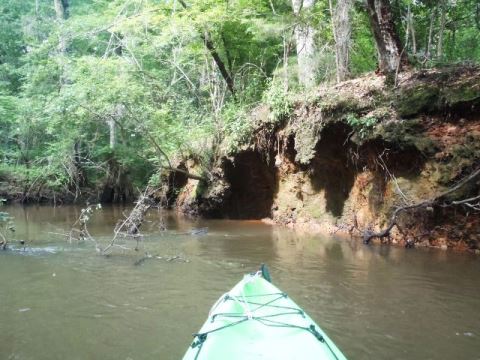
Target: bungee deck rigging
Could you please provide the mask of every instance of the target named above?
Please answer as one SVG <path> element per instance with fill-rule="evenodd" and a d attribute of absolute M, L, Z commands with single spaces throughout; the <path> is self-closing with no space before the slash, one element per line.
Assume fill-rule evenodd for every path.
<path fill-rule="evenodd" d="M 211 309 L 207 320 L 198 333 L 194 334 L 194 341 L 185 354 L 184 360 L 193 359 L 304 359 L 345 359 L 343 354 L 314 321 L 283 292 L 262 277 L 262 270 L 254 274 L 247 275 L 229 292 L 220 297 Z"/>

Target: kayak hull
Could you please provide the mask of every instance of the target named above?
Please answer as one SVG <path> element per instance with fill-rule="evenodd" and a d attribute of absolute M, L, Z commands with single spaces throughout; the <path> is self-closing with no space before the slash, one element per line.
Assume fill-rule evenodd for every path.
<path fill-rule="evenodd" d="M 214 360 L 219 359 L 273 359 L 277 360 L 288 359 L 320 360 L 325 359 L 346 359 L 344 355 L 313 320 L 283 292 L 262 277 L 260 273 L 247 275 L 229 292 L 220 297 L 211 310 L 208 318 L 202 327 L 184 356 L 184 360 L 195 359 L 199 360 L 204 359 Z"/>

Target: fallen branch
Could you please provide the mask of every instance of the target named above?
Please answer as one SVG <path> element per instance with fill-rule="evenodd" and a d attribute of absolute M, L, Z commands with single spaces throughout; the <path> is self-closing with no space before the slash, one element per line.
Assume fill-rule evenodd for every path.
<path fill-rule="evenodd" d="M 159 260 L 163 260 L 167 262 L 181 262 L 188 263 L 191 261 L 185 257 L 181 255 L 173 255 L 169 256 L 167 255 L 161 256 L 157 254 L 158 255 L 152 255 L 148 253 L 145 253 L 145 255 L 136 261 L 134 262 L 134 266 L 138 266 L 143 264 L 146 260 L 154 259 Z"/>
<path fill-rule="evenodd" d="M 209 181 L 204 177 L 189 173 L 188 171 L 173 167 L 171 162 L 168 156 L 164 150 L 160 146 L 154 137 L 147 130 L 143 128 L 143 122 L 139 120 L 136 116 L 131 110 L 128 105 L 124 104 L 126 109 L 132 117 L 135 122 L 137 122 L 142 133 L 153 146 L 158 154 L 159 159 L 164 158 L 168 165 L 160 167 L 168 171 L 181 173 L 192 179 L 198 180 Z"/>
<path fill-rule="evenodd" d="M 114 230 L 114 236 L 111 241 L 101 252 L 105 255 L 112 247 L 117 245 L 115 243 L 119 235 L 127 236 L 131 236 L 137 240 L 137 245 L 135 250 L 138 250 L 138 243 L 141 236 L 139 230 L 144 220 L 146 214 L 149 209 L 153 204 L 153 203 L 149 196 L 150 188 L 147 187 L 145 191 L 139 198 L 135 206 L 127 217 L 123 221 L 118 223 Z"/>
<path fill-rule="evenodd" d="M 478 168 L 451 188 L 433 198 L 411 205 L 399 207 L 393 212 L 388 226 L 379 232 L 374 232 L 370 230 L 364 230 L 363 235 L 363 243 L 368 244 L 372 239 L 377 238 L 382 239 L 390 236 L 391 231 L 396 225 L 398 228 L 397 219 L 399 214 L 406 211 L 426 207 L 424 208 L 431 207 L 438 204 L 447 197 L 480 175 L 480 168 Z M 472 207 L 476 209 L 474 205 L 470 204 L 473 201 L 480 199 L 480 195 L 468 199 L 446 202 L 442 204 L 443 207 L 459 205 L 463 204 Z"/>
<path fill-rule="evenodd" d="M 7 250 L 8 245 L 8 241 L 7 232 L 11 232 L 11 233 L 15 232 L 15 225 L 13 221 L 13 217 L 11 217 L 8 213 L 4 212 L 0 212 L 0 250 Z M 3 201 L 1 198 L 0 200 L 0 204 L 1 206 Z"/>
<path fill-rule="evenodd" d="M 0 238 L 1 236 L 0 243 L 0 250 L 5 250 L 7 249 L 7 245 L 8 243 L 6 238 L 0 231 Z"/>
<path fill-rule="evenodd" d="M 480 211 L 480 195 L 474 197 L 458 201 L 453 201 L 452 200 L 451 205 L 464 205 L 477 211 Z M 473 201 L 479 201 L 475 204 L 472 204 Z"/>
<path fill-rule="evenodd" d="M 168 171 L 180 173 L 185 175 L 189 178 L 196 180 L 202 181 L 206 181 L 208 180 L 204 177 L 190 173 L 188 171 L 177 168 L 171 167 L 163 167 L 161 168 Z"/>
<path fill-rule="evenodd" d="M 69 234 L 67 235 L 71 244 L 73 240 L 78 240 L 83 241 L 87 240 L 93 242 L 97 251 L 99 251 L 99 247 L 98 243 L 94 237 L 89 233 L 88 228 L 88 223 L 90 218 L 93 214 L 94 210 L 101 210 L 101 204 L 97 204 L 95 205 L 88 205 L 85 209 L 81 209 L 80 215 L 73 225 L 71 229 Z"/>
<path fill-rule="evenodd" d="M 405 194 L 403 192 L 400 187 L 396 178 L 393 173 L 391 173 L 386 164 L 383 158 L 383 156 L 385 153 L 387 149 L 385 149 L 378 157 L 380 163 L 377 162 L 382 168 L 390 178 L 393 182 L 398 192 L 405 204 L 406 205 L 410 205 L 409 200 Z"/>
<path fill-rule="evenodd" d="M 146 130 L 141 126 L 142 134 L 147 137 L 147 140 L 153 145 L 160 158 L 164 157 L 168 165 L 169 166 L 160 166 L 165 170 L 173 172 L 181 173 L 185 175 L 189 178 L 196 180 L 200 180 L 207 181 L 205 177 L 189 173 L 188 171 L 173 167 L 169 158 L 165 151 L 160 147 L 158 143 L 152 135 Z M 110 114 L 104 114 L 104 115 L 96 113 L 87 106 L 75 101 L 78 105 L 89 112 L 95 116 L 99 119 L 104 120 L 104 117 L 106 117 L 113 121 L 119 127 L 123 128 L 122 124 L 115 117 Z M 134 120 L 139 125 L 143 123 L 138 119 L 127 105 L 123 104 Z"/>

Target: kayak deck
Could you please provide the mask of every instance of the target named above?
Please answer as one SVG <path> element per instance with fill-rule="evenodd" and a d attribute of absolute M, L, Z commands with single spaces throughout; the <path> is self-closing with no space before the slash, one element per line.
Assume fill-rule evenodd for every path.
<path fill-rule="evenodd" d="M 193 342 L 184 356 L 184 360 L 195 359 L 277 359 L 345 359 L 343 354 L 313 320 L 283 292 L 262 277 L 259 273 L 246 275 L 230 292 L 223 295 L 212 308 L 207 320 L 195 337 Z"/>

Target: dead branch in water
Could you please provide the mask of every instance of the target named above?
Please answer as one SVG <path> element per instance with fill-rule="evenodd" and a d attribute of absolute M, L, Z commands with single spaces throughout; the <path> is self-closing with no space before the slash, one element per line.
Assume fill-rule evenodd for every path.
<path fill-rule="evenodd" d="M 68 235 L 70 244 L 74 240 L 78 240 L 83 241 L 87 240 L 93 242 L 97 251 L 100 249 L 98 244 L 96 240 L 89 232 L 88 227 L 88 223 L 90 219 L 93 214 L 94 210 L 101 210 L 101 204 L 97 204 L 95 205 L 88 205 L 85 209 L 81 209 L 80 215 L 73 225 Z"/>
<path fill-rule="evenodd" d="M 392 215 L 388 226 L 379 232 L 375 232 L 368 230 L 364 230 L 363 235 L 363 243 L 368 244 L 372 239 L 377 238 L 382 239 L 389 236 L 392 229 L 396 226 L 398 227 L 397 220 L 398 215 L 403 212 L 415 209 L 432 207 L 435 205 L 445 207 L 464 205 L 480 212 L 480 195 L 463 200 L 447 201 L 445 198 L 461 188 L 468 183 L 476 178 L 480 175 L 480 168 L 478 168 L 469 175 L 461 180 L 454 186 L 442 193 L 430 199 L 426 200 L 410 205 L 400 207 L 395 210 Z M 474 201 L 479 201 L 478 203 L 473 204 Z"/>
<path fill-rule="evenodd" d="M 6 250 L 8 245 L 8 239 L 7 232 L 11 233 L 15 232 L 15 225 L 13 221 L 13 217 L 11 217 L 8 213 L 4 212 L 0 212 L 0 250 Z M 3 199 L 0 199 L 0 205 L 2 205 Z"/>
<path fill-rule="evenodd" d="M 134 266 L 138 266 L 143 264 L 146 260 L 152 259 L 161 260 L 168 262 L 179 262 L 188 263 L 191 261 L 182 255 L 168 255 L 160 256 L 159 254 L 155 255 L 152 255 L 148 253 L 146 253 L 143 257 L 134 262 Z"/>
<path fill-rule="evenodd" d="M 4 235 L 0 232 L 0 238 L 1 236 L 0 243 L 0 250 L 6 250 L 7 246 L 7 240 Z"/>
<path fill-rule="evenodd" d="M 137 201 L 135 206 L 127 217 L 122 221 L 118 222 L 114 230 L 114 236 L 109 244 L 100 252 L 105 255 L 112 247 L 120 245 L 115 244 L 117 238 L 121 235 L 124 237 L 132 237 L 137 241 L 137 245 L 134 249 L 138 251 L 138 246 L 142 235 L 140 234 L 139 230 L 144 220 L 145 216 L 147 212 L 153 204 L 152 200 L 149 196 L 151 189 L 147 187 L 144 193 L 140 195 L 139 199 Z"/>
<path fill-rule="evenodd" d="M 117 223 L 114 229 L 114 235 L 106 247 L 102 249 L 98 242 L 90 233 L 88 229 L 88 223 L 95 211 L 101 209 L 101 204 L 87 206 L 86 208 L 82 209 L 80 215 L 73 225 L 68 236 L 70 243 L 74 240 L 84 241 L 87 240 L 93 242 L 97 251 L 103 255 L 108 255 L 108 251 L 115 247 L 125 250 L 131 250 L 129 247 L 122 245 L 116 243 L 119 237 L 120 236 L 127 237 L 131 237 L 137 241 L 135 249 L 137 252 L 139 248 L 139 242 L 142 236 L 139 230 L 144 221 L 147 212 L 154 203 L 150 196 L 152 192 L 151 188 L 147 187 L 145 191 L 140 196 L 137 201 L 135 206 L 125 218 Z"/>

